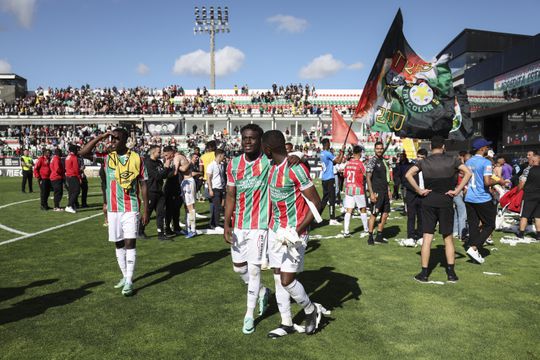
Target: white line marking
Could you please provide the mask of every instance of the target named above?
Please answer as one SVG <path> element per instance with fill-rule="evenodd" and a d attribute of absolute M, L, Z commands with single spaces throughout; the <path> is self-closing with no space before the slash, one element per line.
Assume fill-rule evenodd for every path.
<path fill-rule="evenodd" d="M 35 198 L 33 199 L 23 200 L 21 201 L 10 203 L 3 205 L 0 206 L 0 210 L 1 209 L 15 205 L 33 201 L 37 201 L 41 199 L 39 198 Z M 100 192 L 91 192 L 93 193 L 88 193 L 88 195 L 92 195 L 103 194 Z M 62 196 L 66 198 L 68 197 L 68 194 L 66 194 Z M 51 197 L 48 199 L 52 200 L 55 198 Z"/>
<path fill-rule="evenodd" d="M 25 200 L 11 203 L 10 203 L 0 206 L 0 210 L 1 209 L 11 206 L 28 202 L 40 200 L 40 198 L 36 198 L 34 199 Z"/>
<path fill-rule="evenodd" d="M 0 229 L 3 229 L 7 231 L 21 235 L 29 235 L 28 233 L 20 231 L 10 227 L 6 226 L 2 224 L 0 224 Z"/>
<path fill-rule="evenodd" d="M 1 242 L 0 241 L 0 245 L 4 245 L 31 237 L 45 233 L 51 231 L 71 225 L 77 223 L 88 220 L 95 217 L 99 216 L 103 214 L 104 213 L 100 212 L 99 213 L 86 217 L 82 218 L 63 224 L 49 228 L 33 233 L 9 240 Z"/>

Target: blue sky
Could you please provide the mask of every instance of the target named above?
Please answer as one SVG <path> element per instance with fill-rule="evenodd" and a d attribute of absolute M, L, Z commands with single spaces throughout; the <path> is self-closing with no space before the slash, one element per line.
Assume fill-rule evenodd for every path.
<path fill-rule="evenodd" d="M 319 88 L 362 88 L 390 24 L 398 8 L 402 8 L 404 19 L 404 32 L 411 46 L 423 57 L 429 60 L 464 28 L 472 28 L 534 35 L 540 30 L 537 17 L 540 7 L 539 1 L 456 1 L 440 2 L 411 0 L 407 1 L 293 1 L 275 0 L 266 2 L 233 0 L 220 3 L 210 3 L 173 0 L 0 0 L 0 72 L 10 70 L 28 79 L 29 90 L 41 86 L 64 87 L 68 85 L 77 86 L 88 83 L 93 87 L 113 86 L 128 87 L 139 85 L 157 87 L 180 84 L 187 88 L 209 85 L 205 61 L 209 47 L 209 36 L 193 34 L 193 6 L 229 5 L 231 34 L 217 34 L 216 48 L 219 52 L 217 88 L 226 88 L 247 83 L 252 88 L 267 88 L 273 83 L 307 82 Z"/>

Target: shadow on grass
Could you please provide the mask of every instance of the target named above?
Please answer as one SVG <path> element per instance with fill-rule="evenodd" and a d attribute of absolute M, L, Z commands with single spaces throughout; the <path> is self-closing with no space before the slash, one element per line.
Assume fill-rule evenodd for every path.
<path fill-rule="evenodd" d="M 0 325 L 18 321 L 23 319 L 30 318 L 43 314 L 50 308 L 67 305 L 76 301 L 92 293 L 89 289 L 103 284 L 103 281 L 98 281 L 83 285 L 78 288 L 65 290 L 36 297 L 21 301 L 12 305 L 10 308 L 0 310 Z"/>
<path fill-rule="evenodd" d="M 362 293 L 362 291 L 358 283 L 358 278 L 353 277 L 342 273 L 334 272 L 335 268 L 331 267 L 322 267 L 318 270 L 309 270 L 298 274 L 298 280 L 302 283 L 312 302 L 319 303 L 328 310 L 334 310 L 335 308 L 342 307 L 345 302 L 352 300 L 359 300 Z M 278 312 L 275 296 L 272 296 L 269 307 L 265 314 L 255 320 L 256 324 Z M 303 310 L 296 315 L 293 321 L 298 324 L 302 322 L 304 318 Z M 323 317 L 320 329 L 324 328 L 333 319 L 328 317 Z"/>
<path fill-rule="evenodd" d="M 27 289 L 51 284 L 58 281 L 58 279 L 48 279 L 44 280 L 35 281 L 29 284 L 24 286 L 16 287 L 0 288 L 0 302 L 8 300 L 19 296 L 24 294 Z"/>
<path fill-rule="evenodd" d="M 430 258 L 428 266 L 428 273 L 430 274 L 438 265 L 443 268 L 447 268 L 447 262 L 445 253 L 445 249 L 444 245 L 438 245 L 434 248 L 431 248 L 430 253 Z M 465 257 L 465 255 L 461 253 L 456 251 L 455 256 L 456 260 Z M 421 256 L 421 251 L 417 251 L 417 255 Z"/>
<path fill-rule="evenodd" d="M 313 240 L 309 240 L 306 247 L 305 254 L 308 254 L 317 250 L 321 246 L 320 241 L 321 240 L 315 239 Z"/>
<path fill-rule="evenodd" d="M 388 239 L 394 238 L 395 237 L 399 234 L 401 230 L 399 226 L 395 225 L 391 226 L 384 228 L 383 232 L 383 236 Z"/>
<path fill-rule="evenodd" d="M 162 274 L 162 276 L 140 287 L 136 288 L 134 292 L 135 294 L 144 289 L 158 284 L 171 279 L 175 276 L 191 270 L 204 267 L 220 260 L 225 257 L 229 256 L 230 251 L 228 248 L 217 251 L 197 253 L 187 259 L 173 263 L 145 274 L 135 279 L 137 282 L 149 277 L 160 274 Z"/>

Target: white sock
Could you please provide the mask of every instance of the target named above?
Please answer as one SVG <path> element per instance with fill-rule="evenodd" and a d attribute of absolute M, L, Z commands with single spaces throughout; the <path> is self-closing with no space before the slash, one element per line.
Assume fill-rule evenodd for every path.
<path fill-rule="evenodd" d="M 121 271 L 124 278 L 126 277 L 126 249 L 124 248 L 116 248 L 116 253 L 117 261 Z"/>
<path fill-rule="evenodd" d="M 235 273 L 237 273 L 245 284 L 247 285 L 249 282 L 248 266 L 246 265 L 239 267 L 237 267 L 233 265 L 233 269 Z"/>
<path fill-rule="evenodd" d="M 347 235 L 349 232 L 350 222 L 351 218 L 351 214 L 347 212 L 346 212 L 344 216 L 344 231 Z"/>
<path fill-rule="evenodd" d="M 367 213 L 361 213 L 360 216 L 361 216 L 361 220 L 363 225 L 364 231 L 368 231 L 368 220 Z"/>
<path fill-rule="evenodd" d="M 249 277 L 247 297 L 247 310 L 245 316 L 253 318 L 254 314 L 254 310 L 256 306 L 258 297 L 259 297 L 259 293 L 261 286 L 261 265 L 249 264 L 248 262 L 248 271 Z"/>
<path fill-rule="evenodd" d="M 131 284 L 133 276 L 135 267 L 136 259 L 136 249 L 126 249 L 126 263 L 127 261 L 126 270 L 126 281 Z"/>
<path fill-rule="evenodd" d="M 302 284 L 295 279 L 287 286 L 285 288 L 290 295 L 299 305 L 303 307 L 306 314 L 311 314 L 314 310 L 314 306 L 311 302 Z"/>
<path fill-rule="evenodd" d="M 188 226 L 191 232 L 195 232 L 196 230 L 196 214 L 195 210 L 190 210 L 188 214 Z"/>
<path fill-rule="evenodd" d="M 275 288 L 276 298 L 277 304 L 281 317 L 281 324 L 288 326 L 292 326 L 292 316 L 291 312 L 290 295 L 288 291 L 283 287 L 281 283 L 281 279 L 279 274 L 274 274 Z"/>

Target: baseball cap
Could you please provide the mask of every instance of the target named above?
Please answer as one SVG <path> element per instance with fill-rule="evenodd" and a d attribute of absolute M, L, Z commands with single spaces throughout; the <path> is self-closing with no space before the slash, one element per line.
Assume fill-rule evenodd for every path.
<path fill-rule="evenodd" d="M 485 146 L 488 146 L 492 144 L 492 142 L 487 140 L 483 138 L 478 138 L 473 141 L 472 146 L 474 150 L 477 150 Z"/>

